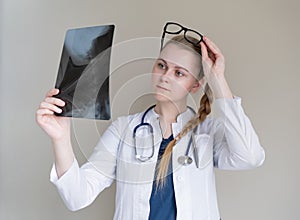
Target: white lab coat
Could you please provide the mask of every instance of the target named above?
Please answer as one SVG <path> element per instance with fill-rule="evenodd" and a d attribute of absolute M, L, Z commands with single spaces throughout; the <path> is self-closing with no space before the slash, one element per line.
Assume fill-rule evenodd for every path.
<path fill-rule="evenodd" d="M 178 220 L 219 220 L 220 216 L 218 208 L 213 168 L 232 170 L 251 169 L 261 165 L 265 158 L 265 153 L 253 128 L 249 119 L 245 114 L 242 107 L 240 97 L 234 96 L 234 99 L 221 98 L 215 99 L 212 106 L 214 110 L 214 117 L 209 117 L 199 125 L 195 135 L 196 144 L 198 151 L 200 168 L 196 168 L 195 162 L 185 167 L 177 162 L 179 156 L 184 155 L 191 135 L 187 135 L 174 146 L 172 156 L 173 178 Z M 113 122 L 101 137 L 88 161 L 80 169 L 75 158 L 71 168 L 58 180 L 54 163 L 51 171 L 50 179 L 56 186 L 60 195 L 70 210 L 77 210 L 90 205 L 101 191 L 112 184 L 116 178 L 116 192 L 114 220 L 147 220 L 150 209 L 149 202 L 160 143 L 162 139 L 161 131 L 159 125 L 159 115 L 152 109 L 146 116 L 145 121 L 150 123 L 154 130 L 155 152 L 153 158 L 146 162 L 141 162 L 135 159 L 135 150 L 132 137 L 134 127 L 140 123 L 143 113 L 122 117 Z M 174 137 L 180 132 L 182 128 L 194 115 L 190 109 L 177 116 L 177 122 L 172 124 L 172 129 Z M 142 151 L 146 154 L 151 152 L 151 148 L 146 148 Z M 189 154 L 194 159 L 192 149 Z"/>

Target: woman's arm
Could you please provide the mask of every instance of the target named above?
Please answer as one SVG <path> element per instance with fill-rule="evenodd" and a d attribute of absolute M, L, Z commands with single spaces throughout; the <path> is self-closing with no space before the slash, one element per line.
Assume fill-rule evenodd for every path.
<path fill-rule="evenodd" d="M 260 144 L 258 137 L 249 119 L 244 112 L 241 103 L 241 98 L 234 95 L 234 99 L 225 99 L 227 98 L 216 99 L 213 106 L 215 110 L 215 122 L 213 131 L 214 133 L 214 164 L 216 168 L 229 170 L 238 169 L 251 169 L 260 166 L 264 162 L 265 156 L 264 150 Z"/>
<path fill-rule="evenodd" d="M 59 178 L 58 173 L 56 173 L 56 163 L 53 165 L 50 176 L 50 181 L 54 183 L 57 188 L 60 195 L 68 208 L 73 211 L 81 209 L 91 204 L 98 195 L 102 191 L 113 183 L 115 176 L 117 153 L 118 147 L 120 140 L 117 127 L 118 120 L 113 122 L 100 138 L 92 154 L 88 160 L 83 166 L 79 167 L 77 160 L 73 157 L 73 162 L 70 168 Z"/>
<path fill-rule="evenodd" d="M 59 178 L 70 168 L 74 160 L 74 154 L 70 138 L 65 138 L 67 139 L 57 140 L 52 140 L 53 150 L 54 150 L 55 164 L 56 172 Z"/>
<path fill-rule="evenodd" d="M 44 99 L 40 104 L 38 109 L 36 112 L 36 119 L 37 123 L 46 133 L 50 137 L 52 141 L 55 159 L 56 171 L 59 177 L 68 170 L 71 166 L 73 162 L 74 155 L 70 139 L 70 118 L 66 117 L 60 117 L 55 115 L 54 113 L 61 113 L 62 111 L 61 107 L 65 105 L 64 101 L 58 98 L 53 97 L 53 95 L 57 95 L 60 91 L 57 89 L 51 89 L 46 95 Z"/>
<path fill-rule="evenodd" d="M 250 169 L 261 165 L 265 158 L 265 153 L 259 142 L 257 135 L 249 119 L 244 112 L 241 103 L 241 98 L 233 96 L 224 75 L 225 69 L 225 59 L 219 48 L 208 38 L 204 36 L 204 42 L 201 42 L 202 59 L 205 77 L 213 93 L 215 99 L 214 108 L 216 111 L 216 117 L 214 129 L 214 160 L 215 166 L 221 169 Z"/>
<path fill-rule="evenodd" d="M 45 131 L 52 141 L 55 159 L 50 175 L 50 179 L 56 186 L 62 198 L 67 206 L 70 210 L 78 210 L 90 204 L 103 189 L 111 185 L 115 176 L 116 158 L 117 147 L 119 143 L 118 126 L 117 121 L 112 124 L 106 131 L 100 139 L 89 161 L 80 168 L 74 155 L 70 137 L 70 118 L 56 116 L 53 112 L 62 113 L 60 107 L 65 105 L 64 100 L 52 97 L 60 92 L 58 89 L 51 89 L 46 95 L 45 99 L 41 102 L 37 111 L 36 112 L 36 120 L 39 126 Z"/>

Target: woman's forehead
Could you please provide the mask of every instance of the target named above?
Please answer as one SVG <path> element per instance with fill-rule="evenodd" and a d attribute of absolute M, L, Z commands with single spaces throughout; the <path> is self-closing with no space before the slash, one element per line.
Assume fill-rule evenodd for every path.
<path fill-rule="evenodd" d="M 169 43 L 161 52 L 159 58 L 160 58 L 174 65 L 182 67 L 186 69 L 191 73 L 197 74 L 199 72 L 200 64 L 200 55 L 197 55 L 189 50 L 188 50 L 176 45 L 177 44 Z"/>

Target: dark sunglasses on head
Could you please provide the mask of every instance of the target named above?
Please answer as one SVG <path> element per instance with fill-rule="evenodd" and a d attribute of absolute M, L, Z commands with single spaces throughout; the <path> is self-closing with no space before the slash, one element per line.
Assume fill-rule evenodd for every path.
<path fill-rule="evenodd" d="M 196 31 L 192 29 L 190 29 L 179 24 L 174 22 L 167 22 L 164 27 L 163 30 L 163 32 L 161 40 L 161 46 L 160 50 L 162 50 L 165 36 L 165 34 L 170 34 L 174 35 L 179 34 L 183 31 L 184 31 L 184 38 L 190 43 L 197 47 L 200 47 L 199 43 L 203 40 L 203 35 Z M 197 42 L 193 42 L 195 41 L 190 37 L 197 39 Z"/>

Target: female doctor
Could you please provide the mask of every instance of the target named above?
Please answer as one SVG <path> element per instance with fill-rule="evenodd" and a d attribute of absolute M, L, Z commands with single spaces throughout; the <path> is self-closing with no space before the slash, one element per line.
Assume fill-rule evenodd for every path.
<path fill-rule="evenodd" d="M 241 98 L 233 95 L 227 83 L 224 75 L 225 67 L 225 60 L 219 48 L 207 37 L 202 35 L 195 31 L 174 23 L 167 23 L 164 29 L 163 37 L 167 33 L 176 35 L 171 40 L 161 47 L 161 51 L 153 66 L 152 75 L 152 84 L 157 104 L 144 112 L 119 118 L 113 122 L 103 134 L 89 159 L 83 166 L 79 166 L 73 151 L 70 136 L 70 119 L 65 117 L 56 117 L 53 112 L 60 113 L 65 102 L 52 96 L 59 93 L 59 89 L 53 89 L 49 91 L 36 112 L 36 119 L 38 124 L 51 138 L 53 145 L 55 160 L 50 175 L 50 179 L 56 186 L 64 202 L 71 211 L 81 209 L 91 204 L 100 192 L 111 185 L 116 178 L 116 206 L 114 216 L 114 220 L 176 219 L 181 220 L 220 220 L 220 215 L 218 209 L 213 168 L 230 170 L 251 169 L 259 166 L 264 162 L 265 154 L 249 118 L 245 115 L 241 103 Z M 197 92 L 201 87 L 205 90 L 200 102 L 200 107 L 196 113 L 186 105 L 188 94 Z M 168 31 L 168 26 L 178 25 L 179 31 L 174 32 Z M 210 114 L 212 105 L 216 112 L 215 117 L 206 117 Z M 190 37 L 189 32 L 197 33 L 200 37 Z"/>

